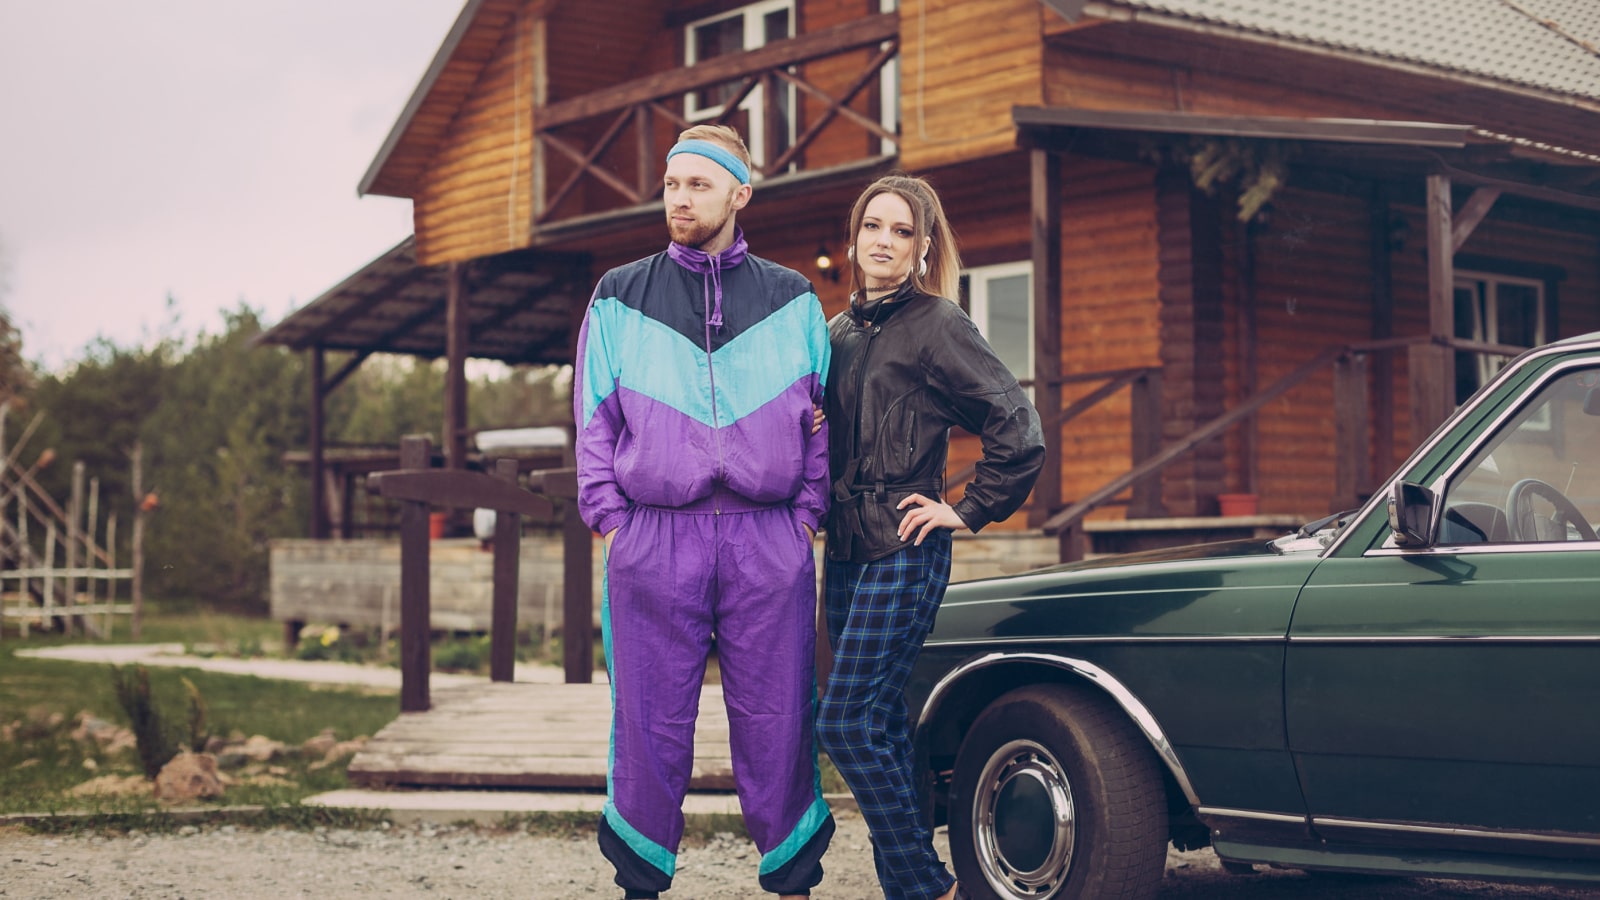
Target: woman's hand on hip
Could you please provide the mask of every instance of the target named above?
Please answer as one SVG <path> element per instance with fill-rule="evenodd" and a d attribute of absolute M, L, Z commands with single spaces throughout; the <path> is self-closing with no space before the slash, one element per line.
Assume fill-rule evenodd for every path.
<path fill-rule="evenodd" d="M 907 540 L 915 533 L 914 545 L 919 546 L 928 535 L 936 528 L 956 529 L 966 527 L 965 523 L 947 503 L 936 501 L 917 493 L 909 496 L 900 502 L 896 508 L 901 509 L 914 505 L 913 509 L 906 513 L 898 527 L 898 536 L 902 541 Z"/>

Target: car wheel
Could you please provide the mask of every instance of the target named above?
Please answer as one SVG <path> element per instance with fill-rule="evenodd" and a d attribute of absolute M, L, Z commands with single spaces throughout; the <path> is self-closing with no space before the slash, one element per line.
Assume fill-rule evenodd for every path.
<path fill-rule="evenodd" d="M 949 837 L 957 877 L 970 896 L 987 900 L 1055 900 L 1059 898 L 1146 899 L 1155 895 L 1163 876 L 1168 829 L 1165 795 L 1151 746 L 1121 711 L 1104 698 L 1083 690 L 1053 684 L 1015 689 L 996 700 L 975 720 L 958 752 L 950 794 Z"/>

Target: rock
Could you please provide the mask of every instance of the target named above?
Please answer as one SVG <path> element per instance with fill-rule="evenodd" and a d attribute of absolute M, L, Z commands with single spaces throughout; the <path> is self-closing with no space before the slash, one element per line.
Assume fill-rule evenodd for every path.
<path fill-rule="evenodd" d="M 221 746 L 215 753 L 220 766 L 229 769 L 238 768 L 253 762 L 265 762 L 284 754 L 286 747 L 282 742 L 273 740 L 261 735 L 254 735 L 240 742 L 230 741 Z"/>
<path fill-rule="evenodd" d="M 302 751 L 307 757 L 324 757 L 330 749 L 336 745 L 337 739 L 332 729 L 323 729 L 319 734 L 307 740 L 301 745 Z"/>
<path fill-rule="evenodd" d="M 259 762 L 266 762 L 283 754 L 286 748 L 284 743 L 270 739 L 258 734 L 250 737 L 237 749 L 251 760 Z"/>
<path fill-rule="evenodd" d="M 68 793 L 73 796 L 86 797 L 114 797 L 133 796 L 150 793 L 151 784 L 141 776 L 135 775 L 124 776 L 112 774 L 106 774 L 76 785 Z"/>
<path fill-rule="evenodd" d="M 216 757 L 206 754 L 196 754 L 185 751 L 176 756 L 162 768 L 156 778 L 155 797 L 165 801 L 183 801 L 221 796 L 225 789 L 218 775 Z"/>
<path fill-rule="evenodd" d="M 77 725 L 71 733 L 72 739 L 81 743 L 93 742 L 108 754 L 112 754 L 136 747 L 136 740 L 131 730 L 95 716 L 87 711 L 81 711 L 76 718 Z"/>
<path fill-rule="evenodd" d="M 368 739 L 365 735 L 351 740 L 340 742 L 329 748 L 321 761 L 313 763 L 307 768 L 310 770 L 318 770 L 335 764 L 344 758 L 353 755 L 363 749 Z"/>

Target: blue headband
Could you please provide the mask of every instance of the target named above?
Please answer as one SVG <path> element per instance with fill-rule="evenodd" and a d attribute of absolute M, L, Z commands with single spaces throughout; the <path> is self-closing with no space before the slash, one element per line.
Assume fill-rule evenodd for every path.
<path fill-rule="evenodd" d="M 736 177 L 741 184 L 750 184 L 750 175 L 748 167 L 730 151 L 718 144 L 707 140 L 692 139 L 678 142 L 667 154 L 668 161 L 680 153 L 689 153 L 702 156 L 716 162 Z"/>

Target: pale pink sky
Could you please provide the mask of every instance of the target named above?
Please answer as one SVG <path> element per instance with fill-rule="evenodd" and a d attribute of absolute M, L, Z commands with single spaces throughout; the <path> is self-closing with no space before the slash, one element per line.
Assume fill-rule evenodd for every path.
<path fill-rule="evenodd" d="M 246 301 L 272 325 L 411 233 L 410 201 L 356 195 L 356 187 L 463 6 L 463 0 L 284 0 L 249 4 L 220 0 L 82 0 L 73 4 L 0 0 L 0 274 L 7 286 L 0 299 L 22 333 L 24 356 L 53 370 L 78 356 L 85 345 L 101 334 L 126 347 L 152 341 L 176 311 L 180 335 L 221 331 L 221 312 Z"/>

